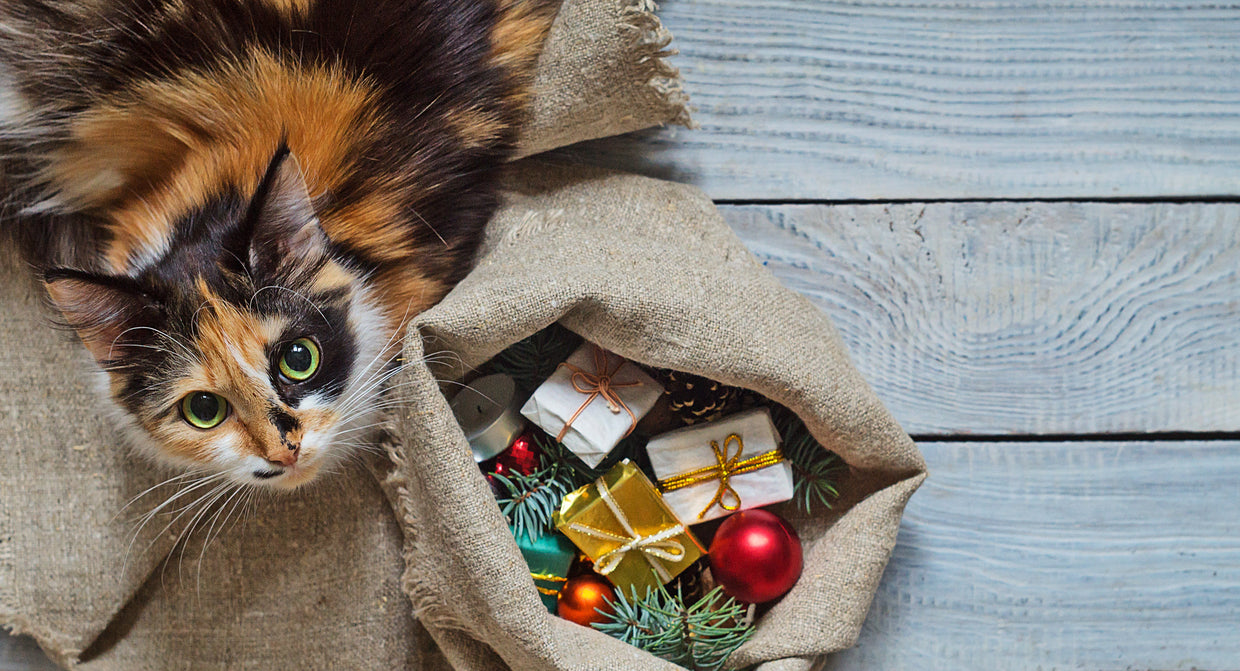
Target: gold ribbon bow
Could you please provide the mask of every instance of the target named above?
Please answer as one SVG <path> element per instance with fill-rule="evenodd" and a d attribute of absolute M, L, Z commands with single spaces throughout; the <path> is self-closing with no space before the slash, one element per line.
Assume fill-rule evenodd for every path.
<path fill-rule="evenodd" d="M 614 389 L 641 386 L 641 381 L 617 384 L 612 382 L 612 378 L 627 361 L 622 358 L 614 370 L 607 372 L 607 354 L 602 348 L 595 345 L 593 349 L 594 359 L 594 372 L 588 372 L 566 361 L 558 365 L 573 371 L 570 380 L 575 390 L 583 394 L 588 394 L 588 397 L 564 425 L 556 437 L 557 442 L 561 442 L 573 423 L 588 406 L 599 396 L 603 397 L 612 413 L 618 414 L 622 410 L 628 413 L 631 419 L 631 424 L 624 436 L 630 435 L 638 423 L 635 413 L 627 406 Z"/>
<path fill-rule="evenodd" d="M 600 496 L 627 535 L 620 535 L 578 523 L 567 525 L 570 530 L 601 539 L 622 543 L 622 545 L 599 556 L 594 563 L 596 572 L 605 576 L 614 571 L 629 552 L 638 550 L 665 584 L 673 578 L 660 560 L 675 563 L 682 561 L 686 555 L 683 544 L 673 539 L 686 531 L 683 524 L 666 526 L 653 534 L 644 536 L 635 531 L 611 494 L 602 477 L 595 483 Z"/>
<path fill-rule="evenodd" d="M 715 480 L 720 482 L 712 501 L 697 515 L 700 520 L 716 505 L 730 512 L 739 509 L 742 503 L 739 495 L 731 485 L 730 479 L 734 476 L 768 467 L 776 464 L 784 458 L 780 448 L 742 460 L 740 458 L 744 448 L 743 441 L 738 434 L 730 434 L 724 441 L 722 450 L 717 441 L 712 440 L 710 444 L 718 463 L 667 478 L 658 482 L 663 491 L 671 491 Z M 729 457 L 727 453 L 730 443 L 735 443 L 737 452 Z M 725 497 L 730 497 L 730 501 L 724 501 Z"/>

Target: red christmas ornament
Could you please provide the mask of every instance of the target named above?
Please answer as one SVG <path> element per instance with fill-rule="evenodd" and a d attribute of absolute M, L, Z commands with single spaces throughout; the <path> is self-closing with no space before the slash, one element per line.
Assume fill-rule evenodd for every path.
<path fill-rule="evenodd" d="M 594 573 L 585 573 L 569 579 L 561 590 L 557 602 L 557 613 L 560 617 L 580 625 L 589 627 L 593 622 L 604 622 L 608 619 L 595 609 L 600 609 L 607 613 L 614 612 L 607 602 L 615 600 L 615 592 L 608 580 Z"/>
<path fill-rule="evenodd" d="M 755 509 L 740 512 L 728 517 L 719 527 L 710 546 L 709 553 L 712 575 L 728 594 L 743 602 L 761 603 L 773 600 L 785 594 L 796 582 L 802 571 L 803 563 L 801 543 L 794 529 L 780 517 L 765 510 Z"/>
<path fill-rule="evenodd" d="M 508 477 L 515 473 L 527 475 L 537 471 L 541 462 L 541 452 L 530 433 L 526 432 L 520 436 L 505 450 L 490 460 L 489 467 L 484 470 Z"/>

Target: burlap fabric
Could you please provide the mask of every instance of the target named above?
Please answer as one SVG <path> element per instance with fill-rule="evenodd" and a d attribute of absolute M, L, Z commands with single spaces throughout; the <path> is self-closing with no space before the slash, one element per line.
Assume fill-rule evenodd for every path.
<path fill-rule="evenodd" d="M 397 391 L 393 469 L 384 481 L 406 531 L 404 584 L 419 617 L 451 660 L 470 660 L 468 668 L 540 669 L 655 668 L 669 665 L 606 636 L 550 616 L 541 605 L 524 563 L 435 381 L 458 376 L 522 338 L 556 321 L 606 348 L 642 363 L 692 372 L 757 391 L 797 412 L 820 442 L 837 452 L 852 468 L 841 484 L 842 499 L 830 515 L 806 519 L 788 504 L 779 510 L 796 524 L 806 549 L 806 568 L 797 586 L 760 620 L 755 637 L 733 656 L 734 666 L 784 659 L 780 668 L 808 668 L 812 657 L 851 645 L 855 639 L 892 548 L 903 506 L 924 476 L 924 464 L 909 438 L 893 421 L 857 373 L 827 318 L 801 296 L 781 286 L 747 251 L 700 192 L 685 186 L 570 166 L 535 163 L 536 158 L 513 167 L 507 203 L 489 229 L 485 251 L 476 269 L 443 302 L 416 320 L 423 337 L 409 340 L 406 356 L 411 363 Z"/>
<path fill-rule="evenodd" d="M 903 504 L 921 477 L 921 459 L 853 370 L 824 316 L 773 280 L 736 241 L 705 198 L 691 189 L 637 178 L 541 165 L 535 157 L 512 165 L 507 205 L 492 224 L 479 268 L 440 306 L 423 316 L 408 343 L 408 368 L 396 394 L 405 403 L 392 422 L 392 438 L 357 465 L 290 497 L 261 496 L 241 523 L 203 525 L 182 544 L 176 542 L 192 516 L 160 517 L 139 529 L 139 518 L 177 488 L 159 489 L 124 507 L 149 488 L 173 475 L 126 454 L 95 398 L 87 355 L 77 342 L 52 332 L 37 289 L 17 262 L 5 258 L 0 273 L 0 403 L 8 415 L 0 427 L 0 625 L 32 635 L 57 663 L 92 669 L 239 668 L 267 669 L 526 668 L 654 668 L 664 663 L 609 638 L 550 616 L 541 607 L 521 561 L 435 382 L 463 370 L 423 361 L 423 337 L 432 360 L 474 365 L 557 318 L 595 341 L 638 360 L 701 373 L 762 392 L 802 414 L 815 434 L 854 466 L 835 515 L 796 522 L 808 547 L 806 575 L 793 593 L 762 619 L 757 636 L 735 656 L 738 664 L 785 657 L 782 668 L 803 668 L 817 654 L 845 646 L 855 637 L 891 548 Z M 668 41 L 645 0 L 566 0 L 540 64 L 535 108 L 521 143 L 526 153 L 685 118 L 683 95 L 660 57 Z"/>

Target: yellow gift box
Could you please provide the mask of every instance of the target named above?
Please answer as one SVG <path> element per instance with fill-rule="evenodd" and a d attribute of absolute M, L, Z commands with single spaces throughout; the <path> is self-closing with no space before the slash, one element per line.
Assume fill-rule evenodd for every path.
<path fill-rule="evenodd" d="M 580 488 L 565 496 L 558 511 L 553 513 L 553 523 L 564 534 L 594 562 L 596 570 L 627 594 L 635 586 L 639 596 L 644 596 L 647 588 L 655 588 L 670 581 L 705 553 L 700 543 L 664 502 L 654 486 L 641 471 L 625 459 L 593 483 Z"/>

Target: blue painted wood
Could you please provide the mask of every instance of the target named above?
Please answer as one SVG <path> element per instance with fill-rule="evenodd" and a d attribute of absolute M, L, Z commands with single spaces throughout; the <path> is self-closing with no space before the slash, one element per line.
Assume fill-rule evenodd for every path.
<path fill-rule="evenodd" d="M 1240 669 L 1240 441 L 1196 443 L 921 444 L 932 474 L 908 506 L 895 552 L 857 646 L 832 657 L 825 666 L 832 671 L 871 670 L 899 671 L 1101 669 Z"/>
<path fill-rule="evenodd" d="M 968 202 L 847 205 L 757 205 L 720 207 L 721 213 L 749 247 L 785 285 L 808 296 L 834 321 L 862 373 L 906 431 L 916 434 L 1074 434 L 1240 430 L 1240 204 Z"/>
<path fill-rule="evenodd" d="M 661 15 L 682 54 L 671 62 L 682 70 L 701 130 L 673 127 L 590 144 L 582 159 L 699 184 L 715 199 L 863 199 L 867 200 L 1237 195 L 1240 184 L 1240 12 L 1233 3 L 1150 0 L 1000 0 L 664 0 Z"/>
<path fill-rule="evenodd" d="M 0 671 L 54 671 L 60 668 L 46 658 L 33 639 L 23 636 L 12 636 L 6 631 L 0 628 Z"/>

